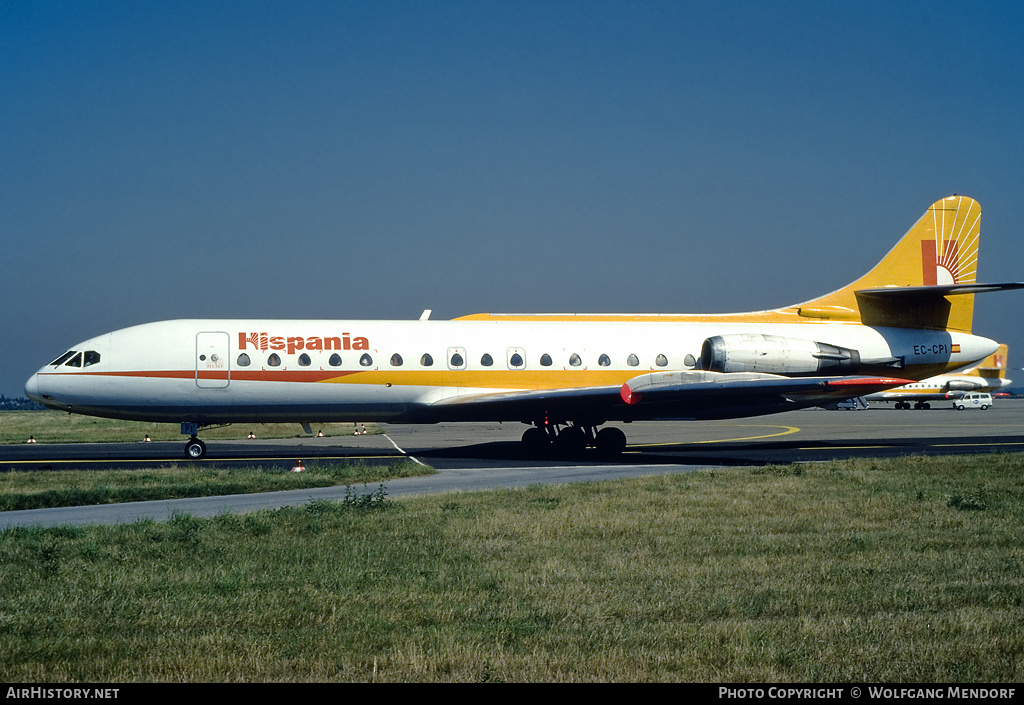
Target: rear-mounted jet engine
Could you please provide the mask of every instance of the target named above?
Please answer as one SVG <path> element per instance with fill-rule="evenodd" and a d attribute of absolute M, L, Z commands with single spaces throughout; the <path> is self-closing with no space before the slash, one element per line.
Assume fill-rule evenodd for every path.
<path fill-rule="evenodd" d="M 700 365 L 703 370 L 726 373 L 741 372 L 756 372 L 790 376 L 809 375 L 846 375 L 858 373 L 861 366 L 859 351 L 814 341 L 761 334 L 732 334 L 710 337 L 703 342 L 701 352 Z"/>

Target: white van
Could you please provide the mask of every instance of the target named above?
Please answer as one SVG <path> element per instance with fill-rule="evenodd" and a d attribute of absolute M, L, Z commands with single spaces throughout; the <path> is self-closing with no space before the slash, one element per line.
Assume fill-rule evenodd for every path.
<path fill-rule="evenodd" d="M 979 408 L 983 411 L 993 404 L 993 399 L 989 393 L 968 393 L 958 399 L 954 400 L 954 407 L 958 410 L 963 410 L 966 408 Z"/>

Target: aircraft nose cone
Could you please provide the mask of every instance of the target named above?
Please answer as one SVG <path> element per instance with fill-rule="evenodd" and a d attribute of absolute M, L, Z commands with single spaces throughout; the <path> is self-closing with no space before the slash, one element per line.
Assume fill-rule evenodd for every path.
<path fill-rule="evenodd" d="M 38 375 L 34 375 L 28 379 L 25 385 L 25 393 L 26 397 L 33 401 L 38 402 L 42 401 L 39 389 Z"/>

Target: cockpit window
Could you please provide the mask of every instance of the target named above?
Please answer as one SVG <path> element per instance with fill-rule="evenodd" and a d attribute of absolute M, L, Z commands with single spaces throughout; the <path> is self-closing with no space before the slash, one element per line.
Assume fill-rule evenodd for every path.
<path fill-rule="evenodd" d="M 86 351 L 83 353 L 72 350 L 66 352 L 49 364 L 52 366 L 58 366 L 62 365 L 73 367 L 87 367 L 99 363 L 101 358 L 100 353 L 93 351 Z"/>
<path fill-rule="evenodd" d="M 72 350 L 66 352 L 50 363 L 51 366 L 58 366 L 64 363 L 72 356 L 77 352 Z"/>

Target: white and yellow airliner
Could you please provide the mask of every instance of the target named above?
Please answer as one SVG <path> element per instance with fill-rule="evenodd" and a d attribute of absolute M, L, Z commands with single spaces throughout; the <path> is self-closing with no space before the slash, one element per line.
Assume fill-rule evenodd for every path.
<path fill-rule="evenodd" d="M 448 321 L 421 320 L 179 320 L 151 323 L 115 331 L 81 342 L 39 370 L 26 384 L 26 396 L 51 408 L 98 416 L 180 423 L 188 457 L 203 458 L 207 448 L 196 436 L 203 426 L 240 422 L 301 422 L 368 421 L 430 423 L 448 421 L 519 421 L 530 425 L 522 437 L 525 444 L 579 450 L 591 445 L 606 453 L 619 453 L 627 443 L 622 430 L 605 422 L 657 419 L 708 419 L 754 416 L 821 405 L 898 386 L 969 365 L 995 352 L 997 343 L 971 334 L 974 293 L 1024 287 L 1024 283 L 975 284 L 981 210 L 974 200 L 956 195 L 937 201 L 871 271 L 848 286 L 803 304 L 750 313 L 706 315 L 475 314 Z"/>
<path fill-rule="evenodd" d="M 1012 384 L 1012 380 L 1006 378 L 1008 346 L 1002 343 L 997 351 L 974 366 L 954 373 L 939 375 L 899 387 L 867 395 L 866 400 L 874 402 L 895 402 L 895 409 L 929 409 L 932 402 L 952 400 L 970 392 L 985 392 L 994 393 Z"/>

